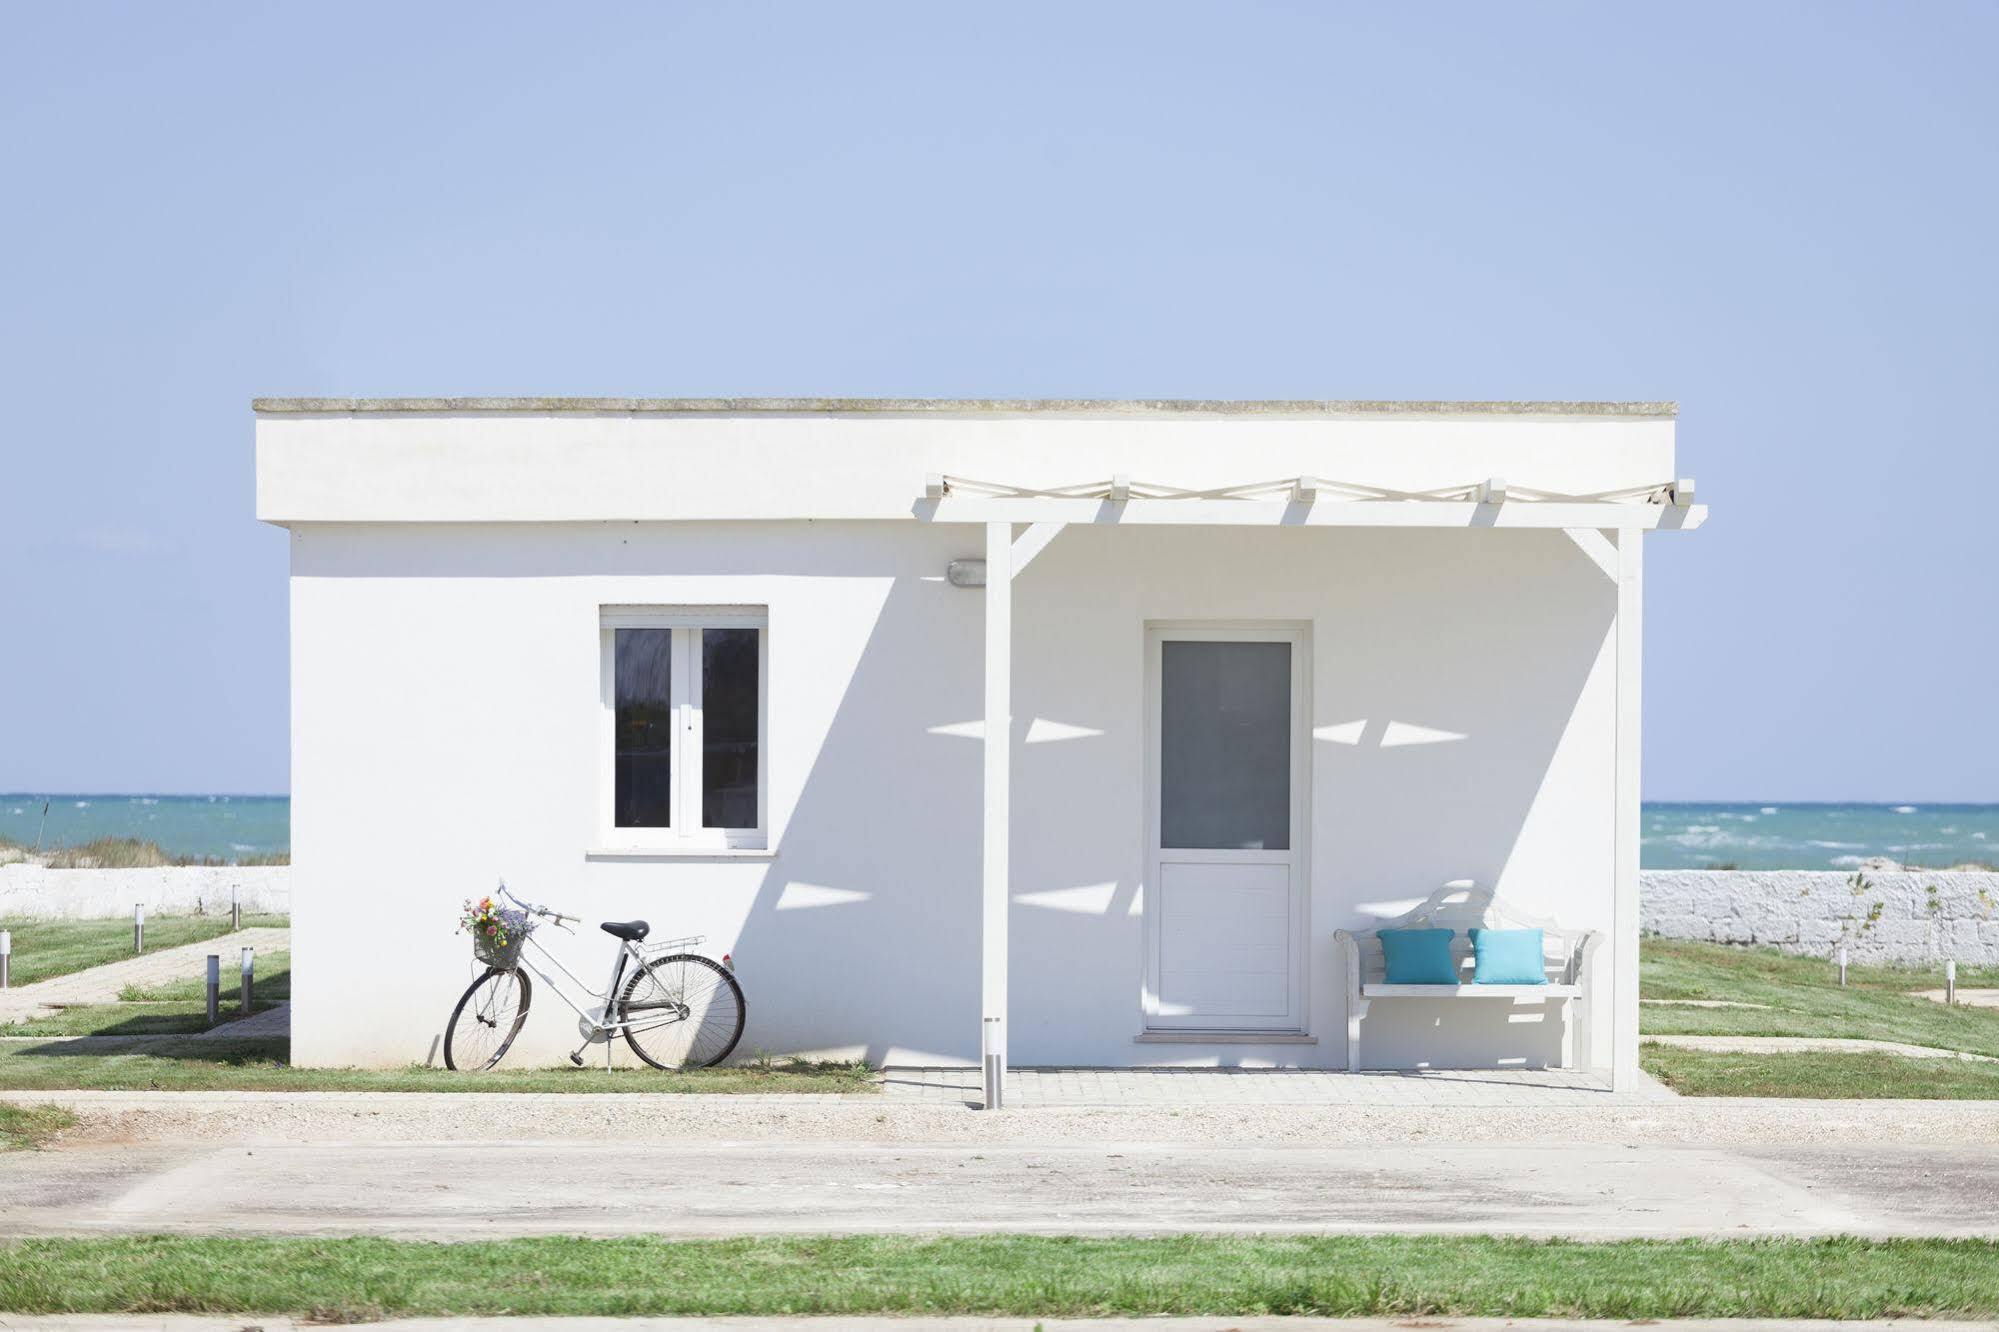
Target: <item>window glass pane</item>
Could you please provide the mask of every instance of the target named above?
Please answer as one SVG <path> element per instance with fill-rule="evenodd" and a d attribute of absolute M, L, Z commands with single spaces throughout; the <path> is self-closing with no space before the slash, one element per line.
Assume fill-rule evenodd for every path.
<path fill-rule="evenodd" d="M 671 745 L 673 722 L 671 697 L 672 629 L 615 629 L 615 765 L 614 820 L 616 827 L 671 827 Z"/>
<path fill-rule="evenodd" d="M 702 825 L 713 828 L 753 828 L 758 825 L 759 631 L 750 627 L 702 630 Z"/>
<path fill-rule="evenodd" d="M 1161 645 L 1161 846 L 1171 848 L 1287 850 L 1290 830 L 1291 644 L 1276 642 L 1165 641 Z"/>

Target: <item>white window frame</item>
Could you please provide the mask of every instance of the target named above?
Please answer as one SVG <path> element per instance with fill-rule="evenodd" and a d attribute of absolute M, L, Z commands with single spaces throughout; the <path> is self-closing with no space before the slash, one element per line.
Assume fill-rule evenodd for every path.
<path fill-rule="evenodd" d="M 704 854 L 766 850 L 768 845 L 769 616 L 766 606 L 606 606 L 600 608 L 600 712 L 598 849 L 609 853 Z M 758 630 L 758 709 L 757 822 L 750 828 L 710 828 L 701 826 L 703 729 L 700 633 L 706 629 L 748 628 Z M 615 822 L 616 754 L 616 630 L 638 628 L 672 630 L 670 704 L 674 717 L 669 759 L 673 826 L 665 828 L 618 827 Z"/>

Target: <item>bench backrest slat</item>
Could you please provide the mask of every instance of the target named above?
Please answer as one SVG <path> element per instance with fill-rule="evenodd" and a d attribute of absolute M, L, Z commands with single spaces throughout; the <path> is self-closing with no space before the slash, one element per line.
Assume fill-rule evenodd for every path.
<path fill-rule="evenodd" d="M 1448 928 L 1456 932 L 1450 946 L 1462 983 L 1471 983 L 1474 969 L 1474 956 L 1469 933 L 1470 928 L 1541 928 L 1544 933 L 1543 955 L 1547 979 L 1553 984 L 1570 980 L 1577 954 L 1591 931 L 1565 929 L 1544 918 L 1525 912 L 1468 881 L 1454 881 L 1402 916 L 1374 928 L 1349 930 L 1358 945 L 1363 984 L 1383 983 L 1386 963 L 1377 933 L 1384 928 Z"/>

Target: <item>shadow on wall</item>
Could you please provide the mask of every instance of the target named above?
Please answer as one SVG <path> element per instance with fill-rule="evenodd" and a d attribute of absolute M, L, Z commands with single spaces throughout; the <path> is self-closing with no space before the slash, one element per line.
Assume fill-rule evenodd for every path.
<path fill-rule="evenodd" d="M 421 630 L 412 645 L 372 655 L 359 679 L 315 677 L 310 688 L 354 692 L 435 673 L 428 655 L 446 649 L 504 663 L 509 688 L 554 700 L 492 726 L 492 694 L 398 697 L 394 712 L 313 737 L 313 772 L 369 771 L 365 797 L 351 782 L 331 792 L 328 826 L 358 824 L 357 805 L 390 810 L 367 825 L 418 851 L 381 870 L 360 843 L 306 848 L 304 872 L 329 885 L 365 871 L 381 896 L 428 900 L 447 882 L 451 900 L 491 888 L 468 880 L 464 848 L 472 847 L 527 896 L 586 914 L 577 935 L 550 935 L 549 946 L 589 984 L 599 984 L 609 948 L 595 920 L 644 914 L 660 936 L 706 931 L 711 951 L 736 953 L 749 1014 L 738 1057 L 760 1049 L 973 1062 L 978 1028 L 979 746 L 934 729 L 976 714 L 981 696 L 981 601 L 942 580 L 947 558 L 965 553 L 962 532 L 855 523 L 779 531 L 755 525 L 684 525 L 662 532 L 616 526 L 369 531 L 361 541 L 325 533 L 294 567 L 303 578 L 382 579 L 403 587 L 392 624 Z M 639 860 L 577 864 L 594 817 L 599 756 L 593 699 L 570 685 L 596 679 L 595 603 L 620 599 L 770 604 L 772 697 L 790 700 L 769 724 L 825 727 L 806 769 L 772 774 L 791 806 L 770 863 Z M 392 1062 L 425 1058 L 473 970 L 433 912 L 418 931 L 382 942 L 376 964 L 412 978 L 382 1009 L 425 1014 L 421 1044 L 394 1046 Z M 574 1014 L 539 988 L 518 1055 L 554 1065 L 576 1044 Z M 331 1023 L 314 1059 L 386 1058 L 363 1021 Z M 399 746 L 463 763 L 474 780 L 442 783 L 420 763 L 379 763 Z M 836 645 L 815 629 L 814 604 L 836 597 Z M 299 1006 L 342 1004 L 338 990 L 307 989 Z M 473 587 L 425 589 L 408 580 L 463 580 Z M 550 634 L 556 614 L 583 632 Z M 317 910 L 338 909 L 323 892 Z"/>
<path fill-rule="evenodd" d="M 856 1051 L 871 1063 L 976 1063 L 980 988 L 981 749 L 945 729 L 982 707 L 982 602 L 934 575 L 896 576 L 797 797 L 737 939 L 750 1015 L 741 1050 L 759 1047 L 759 1013 L 782 1014 L 768 1043 L 785 1052 Z M 772 654 L 800 649 L 779 639 L 774 627 Z"/>
<path fill-rule="evenodd" d="M 1341 919 L 1314 921 L 1314 951 L 1343 989 L 1349 981 L 1329 940 L 1335 927 L 1373 927 L 1403 912 L 1447 881 L 1467 878 L 1527 911 L 1576 927 L 1580 910 L 1606 917 L 1609 907 L 1612 743 L 1606 728 L 1596 740 L 1580 732 L 1556 801 L 1554 843 L 1523 847 L 1535 801 L 1551 782 L 1556 754 L 1575 719 L 1592 669 L 1609 641 L 1615 618 L 1616 590 L 1593 563 L 1560 532 L 1493 532 L 1459 537 L 1444 560 L 1410 560 L 1370 587 L 1356 637 L 1329 632 L 1322 646 L 1322 704 L 1337 711 L 1315 727 L 1316 773 L 1332 797 L 1322 805 L 1320 864 L 1335 901 L 1350 905 Z M 1543 1066 L 1559 1061 L 1561 1005 L 1400 1001 L 1374 1006 L 1363 1023 L 1362 1061 L 1369 1066 Z M 1405 651 L 1383 653 L 1363 630 L 1402 599 L 1422 609 L 1423 635 Z M 1561 844 L 1578 830 L 1603 842 L 1598 852 Z M 1585 867 L 1601 859 L 1601 873 L 1556 868 L 1571 857 Z"/>

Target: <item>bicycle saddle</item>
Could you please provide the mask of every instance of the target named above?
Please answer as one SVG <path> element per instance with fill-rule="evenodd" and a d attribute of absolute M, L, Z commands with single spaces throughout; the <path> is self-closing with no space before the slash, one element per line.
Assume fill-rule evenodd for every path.
<path fill-rule="evenodd" d="M 641 941 L 646 938 L 649 931 L 649 925 L 645 920 L 625 922 L 602 922 L 600 927 L 604 932 L 618 938 L 633 942 Z"/>

